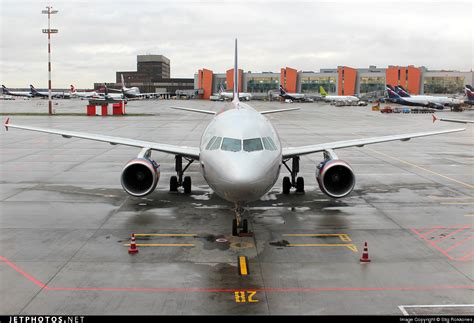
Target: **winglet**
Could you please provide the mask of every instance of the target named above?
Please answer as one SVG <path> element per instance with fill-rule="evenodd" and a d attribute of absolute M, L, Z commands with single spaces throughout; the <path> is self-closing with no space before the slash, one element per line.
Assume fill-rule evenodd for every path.
<path fill-rule="evenodd" d="M 437 119 L 438 121 L 438 119 L 435 114 L 432 114 L 432 116 L 433 124 Z"/>
<path fill-rule="evenodd" d="M 7 118 L 4 123 L 4 125 L 7 132 L 8 130 L 8 126 L 10 118 L 8 116 Z"/>

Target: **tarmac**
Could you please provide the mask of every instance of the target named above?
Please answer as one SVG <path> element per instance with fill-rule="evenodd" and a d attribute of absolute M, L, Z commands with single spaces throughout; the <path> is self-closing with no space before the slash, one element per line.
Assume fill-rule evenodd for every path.
<path fill-rule="evenodd" d="M 192 177 L 192 194 L 168 193 L 169 179 L 174 174 L 174 156 L 154 152 L 153 157 L 161 166 L 161 177 L 156 191 L 145 198 L 130 197 L 121 189 L 120 178 L 122 167 L 139 153 L 139 149 L 14 129 L 0 134 L 0 315 L 50 314 L 90 315 L 213 314 L 307 314 L 474 315 L 474 138 L 473 127 L 468 125 L 465 132 L 337 150 L 338 156 L 354 167 L 357 183 L 352 195 L 339 200 L 330 199 L 320 191 L 315 179 L 315 167 L 322 159 L 322 153 L 301 157 L 301 174 L 305 179 L 305 195 L 282 195 L 281 181 L 287 172 L 283 167 L 278 183 L 260 200 L 248 205 L 249 225 L 254 237 L 231 237 L 232 205 L 216 196 L 206 183 L 194 163 L 185 174 Z M 0 114 L 9 115 L 11 123 L 97 133 L 179 145 L 198 146 L 201 134 L 213 116 L 169 109 L 171 105 L 219 111 L 226 102 L 154 100 L 128 102 L 126 117 L 18 115 L 17 113 L 47 113 L 47 100 L 0 101 Z M 429 114 L 383 114 L 366 107 L 336 107 L 321 103 L 256 102 L 249 102 L 258 110 L 300 106 L 302 110 L 267 115 L 279 133 L 283 146 L 296 146 L 348 139 L 464 127 L 464 125 L 439 122 L 433 123 Z M 56 113 L 85 113 L 86 100 L 55 100 Z M 131 255 L 127 251 L 131 233 L 137 234 L 137 243 L 153 246 L 138 246 L 139 253 Z M 474 119 L 474 111 L 438 113 L 444 117 Z M 243 276 L 238 274 L 238 256 L 247 256 L 249 273 Z M 370 263 L 360 263 L 365 241 L 368 245 Z"/>

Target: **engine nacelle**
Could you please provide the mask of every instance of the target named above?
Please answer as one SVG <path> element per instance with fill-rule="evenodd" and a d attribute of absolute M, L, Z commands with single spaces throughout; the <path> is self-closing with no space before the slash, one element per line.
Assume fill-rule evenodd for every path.
<path fill-rule="evenodd" d="M 319 164 L 316 170 L 316 178 L 322 192 L 333 198 L 341 198 L 346 196 L 351 193 L 355 185 L 355 176 L 351 167 L 344 161 L 337 159 L 327 159 Z"/>
<path fill-rule="evenodd" d="M 122 171 L 121 182 L 123 189 L 129 194 L 136 197 L 141 197 L 149 194 L 154 191 L 159 180 L 160 174 L 159 165 L 154 160 L 146 158 L 135 158 L 126 164 Z"/>

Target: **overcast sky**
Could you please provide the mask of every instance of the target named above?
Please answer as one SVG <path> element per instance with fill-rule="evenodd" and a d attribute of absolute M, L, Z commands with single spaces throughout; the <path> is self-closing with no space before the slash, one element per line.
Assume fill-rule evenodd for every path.
<path fill-rule="evenodd" d="M 192 77 L 197 70 L 204 67 L 217 72 L 224 72 L 233 65 L 233 38 L 239 38 L 239 64 L 246 72 L 277 71 L 282 67 L 288 66 L 301 70 L 316 70 L 344 65 L 355 67 L 398 65 L 423 65 L 430 69 L 472 70 L 473 61 L 473 5 L 471 0 L 453 1 L 412 1 L 408 0 L 388 1 L 308 1 L 223 0 L 201 1 L 196 0 L 140 1 L 107 0 L 91 1 L 58 0 L 49 2 L 60 13 L 52 17 L 52 28 L 59 28 L 59 33 L 52 36 L 53 87 L 67 87 L 71 83 L 80 88 L 91 88 L 94 82 L 115 82 L 115 71 L 136 70 L 136 54 L 162 54 L 171 59 L 171 77 Z M 47 37 L 40 30 L 47 27 L 47 16 L 40 14 L 48 2 L 19 0 L 0 0 L 1 40 L 0 46 L 1 83 L 11 87 L 26 87 L 31 83 L 40 88 L 47 88 Z"/>

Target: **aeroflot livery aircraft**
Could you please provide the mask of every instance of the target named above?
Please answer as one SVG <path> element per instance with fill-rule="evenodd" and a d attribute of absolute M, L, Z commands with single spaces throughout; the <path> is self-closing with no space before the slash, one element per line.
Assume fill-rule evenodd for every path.
<path fill-rule="evenodd" d="M 411 138 L 458 132 L 466 129 L 456 129 L 347 140 L 296 147 L 282 147 L 278 134 L 264 114 L 293 110 L 298 108 L 263 111 L 259 112 L 248 105 L 239 101 L 238 89 L 237 41 L 235 40 L 235 54 L 233 100 L 224 110 L 218 113 L 190 108 L 174 108 L 189 111 L 211 114 L 213 118 L 202 135 L 199 147 L 188 147 L 117 137 L 79 132 L 10 124 L 8 118 L 5 122 L 6 129 L 14 128 L 60 135 L 67 139 L 73 137 L 141 148 L 139 155 L 127 163 L 123 169 L 121 176 L 121 183 L 125 191 L 132 196 L 140 197 L 152 193 L 156 186 L 160 175 L 159 165 L 151 158 L 151 151 L 159 151 L 175 155 L 177 176 L 170 177 L 170 191 L 177 191 L 179 186 L 183 187 L 185 193 L 191 192 L 191 178 L 187 176 L 183 178 L 183 174 L 192 162 L 198 162 L 204 178 L 211 188 L 224 199 L 235 204 L 235 217 L 232 228 L 233 235 L 248 231 L 248 221 L 242 219 L 245 204 L 259 199 L 269 191 L 278 179 L 282 164 L 290 171 L 290 177 L 283 178 L 283 193 L 288 194 L 292 186 L 299 192 L 304 192 L 304 179 L 298 176 L 300 156 L 319 152 L 323 152 L 324 160 L 316 167 L 316 179 L 322 191 L 332 198 L 341 198 L 348 195 L 353 190 L 355 183 L 355 176 L 351 167 L 345 162 L 339 159 L 333 150 L 337 149 L 399 140 L 406 141 Z M 187 161 L 187 165 L 183 168 L 183 159 Z"/>

